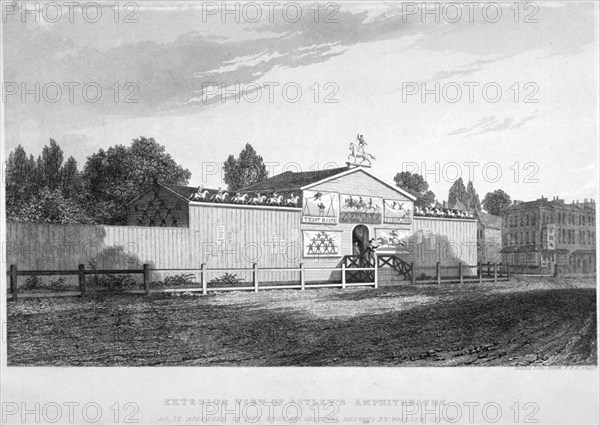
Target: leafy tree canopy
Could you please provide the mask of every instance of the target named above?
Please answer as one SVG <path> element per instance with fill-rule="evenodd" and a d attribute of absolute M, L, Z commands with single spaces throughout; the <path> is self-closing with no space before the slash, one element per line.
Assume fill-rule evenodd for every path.
<path fill-rule="evenodd" d="M 483 206 L 486 211 L 490 214 L 498 216 L 502 215 L 505 209 L 510 206 L 511 202 L 511 197 L 507 193 L 500 189 L 498 189 L 492 192 L 488 192 L 485 196 L 483 200 Z"/>
<path fill-rule="evenodd" d="M 429 189 L 429 185 L 423 177 L 423 176 L 417 173 L 403 172 L 397 174 L 394 178 L 396 185 L 402 189 L 410 193 L 416 197 L 415 206 L 420 208 L 431 207 L 435 201 L 435 194 Z"/>
<path fill-rule="evenodd" d="M 95 218 L 104 223 L 116 223 L 123 220 L 125 214 L 124 205 L 145 190 L 152 182 L 157 181 L 165 184 L 186 185 L 191 177 L 191 172 L 176 163 L 170 154 L 166 153 L 165 147 L 159 144 L 152 138 L 141 137 L 132 141 L 131 146 L 116 145 L 105 150 L 101 149 L 96 153 L 88 157 L 82 174 L 89 200 L 95 207 Z"/>
<path fill-rule="evenodd" d="M 251 185 L 266 179 L 268 176 L 267 168 L 264 164 L 262 156 L 259 156 L 250 144 L 246 144 L 245 148 L 241 151 L 237 159 L 233 155 L 229 155 L 224 164 L 224 182 L 228 185 L 228 191 L 234 191 Z"/>

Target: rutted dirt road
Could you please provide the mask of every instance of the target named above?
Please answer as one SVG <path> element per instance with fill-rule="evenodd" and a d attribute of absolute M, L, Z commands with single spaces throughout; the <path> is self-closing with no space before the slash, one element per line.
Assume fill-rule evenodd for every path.
<path fill-rule="evenodd" d="M 407 286 L 398 288 L 294 291 L 236 292 L 205 296 L 167 296 L 151 297 L 119 295 L 95 297 L 83 300 L 77 298 L 30 299 L 8 304 L 8 365 L 164 365 L 291 366 L 502 366 L 597 365 L 596 282 L 591 278 L 569 279 L 517 279 L 497 284 L 433 285 Z"/>

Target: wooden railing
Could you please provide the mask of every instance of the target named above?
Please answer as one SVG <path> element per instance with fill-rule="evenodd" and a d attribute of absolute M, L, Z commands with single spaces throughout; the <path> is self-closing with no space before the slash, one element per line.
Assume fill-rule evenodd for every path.
<path fill-rule="evenodd" d="M 46 292 L 42 293 L 30 293 L 23 296 L 28 297 L 69 296 L 80 296 L 85 297 L 88 293 L 86 275 L 127 274 L 141 274 L 143 278 L 143 289 L 113 290 L 114 292 L 140 294 L 190 292 L 201 292 L 205 295 L 210 291 L 253 291 L 277 289 L 298 289 L 303 290 L 313 288 L 342 288 L 358 286 L 372 286 L 377 289 L 377 271 L 375 267 L 352 268 L 352 272 L 363 273 L 364 280 L 348 280 L 347 269 L 344 263 L 339 267 L 306 267 L 303 263 L 295 268 L 260 268 L 255 264 L 250 268 L 209 268 L 203 263 L 200 269 L 151 269 L 148 264 L 144 264 L 142 269 L 123 269 L 107 270 L 85 269 L 85 265 L 80 264 L 77 270 L 18 270 L 17 265 L 11 265 L 8 273 L 10 283 L 9 288 L 10 292 L 8 296 L 17 302 L 19 295 L 18 276 L 70 276 L 77 275 L 79 279 L 79 291 Z M 194 272 L 200 274 L 200 287 L 189 287 L 165 289 L 150 289 L 150 272 L 166 272 L 170 271 L 176 272 Z M 252 276 L 252 284 L 247 286 L 219 287 L 215 286 L 209 287 L 208 276 L 209 272 L 250 272 Z M 264 272 L 299 272 L 298 284 L 282 285 L 261 285 L 259 275 Z M 342 274 L 340 282 L 332 282 L 306 283 L 306 272 L 315 270 L 328 271 L 338 271 Z"/>
<path fill-rule="evenodd" d="M 435 266 L 422 267 L 418 267 L 413 270 L 413 283 L 426 284 L 434 283 L 438 284 L 445 283 L 456 283 L 477 282 L 481 283 L 490 281 L 497 282 L 503 280 L 510 280 L 511 266 L 507 264 L 497 263 L 487 263 L 489 264 L 478 263 L 475 265 L 469 265 L 461 262 L 457 265 L 453 266 L 443 266 L 438 261 Z M 475 273 L 465 274 L 465 270 L 471 272 L 475 271 Z M 424 272 L 435 272 L 431 275 Z"/>
<path fill-rule="evenodd" d="M 396 255 L 386 255 L 382 254 L 377 256 L 378 262 L 378 267 L 383 267 L 388 266 L 396 271 L 405 278 L 411 280 L 413 275 L 412 273 L 414 266 L 412 263 L 408 263 Z"/>

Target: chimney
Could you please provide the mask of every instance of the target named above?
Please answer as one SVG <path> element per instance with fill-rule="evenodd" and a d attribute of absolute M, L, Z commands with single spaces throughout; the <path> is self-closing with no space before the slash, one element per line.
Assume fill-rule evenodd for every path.
<path fill-rule="evenodd" d="M 448 203 L 447 201 L 443 201 L 443 208 L 446 209 L 448 208 Z"/>

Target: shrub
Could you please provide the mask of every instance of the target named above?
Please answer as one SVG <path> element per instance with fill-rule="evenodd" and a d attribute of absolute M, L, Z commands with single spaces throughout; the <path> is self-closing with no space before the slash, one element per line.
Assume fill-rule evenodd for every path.
<path fill-rule="evenodd" d="M 42 283 L 41 279 L 37 276 L 33 275 L 28 277 L 27 278 L 22 286 L 20 286 L 19 290 L 25 292 L 34 290 L 38 290 L 42 288 Z"/>
<path fill-rule="evenodd" d="M 120 275 L 106 274 L 107 275 L 94 276 L 94 285 L 100 288 L 111 290 L 123 290 L 133 288 L 138 285 L 135 280 L 131 275 L 127 275 L 121 274 Z"/>
<path fill-rule="evenodd" d="M 150 286 L 157 287 L 162 287 L 166 288 L 181 287 L 186 286 L 197 285 L 194 274 L 178 274 L 176 275 L 168 276 L 163 279 L 164 280 L 152 282 Z"/>
<path fill-rule="evenodd" d="M 226 273 L 220 277 L 216 278 L 215 278 L 208 283 L 211 284 L 225 286 L 233 286 L 240 283 L 245 281 L 244 279 L 240 278 L 238 278 L 235 274 Z"/>
<path fill-rule="evenodd" d="M 70 285 L 66 282 L 66 278 L 64 277 L 59 277 L 58 279 L 52 280 L 45 286 L 43 287 L 47 287 L 49 290 L 56 291 L 64 291 L 68 289 L 69 289 Z"/>
<path fill-rule="evenodd" d="M 64 291 L 70 288 L 70 285 L 66 281 L 66 277 L 60 277 L 56 279 L 51 280 L 46 283 L 43 282 L 42 279 L 37 276 L 29 276 L 25 281 L 25 283 L 18 289 L 23 292 L 46 291 Z"/>

